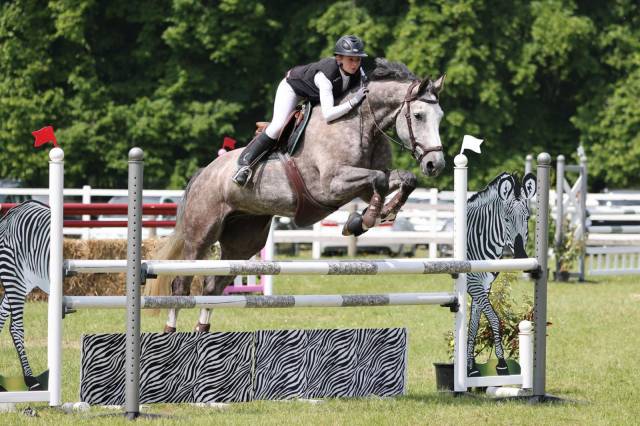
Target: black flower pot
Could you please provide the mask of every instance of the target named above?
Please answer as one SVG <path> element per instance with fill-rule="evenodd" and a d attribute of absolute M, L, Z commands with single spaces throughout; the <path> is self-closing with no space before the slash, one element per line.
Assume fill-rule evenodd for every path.
<path fill-rule="evenodd" d="M 447 391 L 454 392 L 454 367 L 453 363 L 434 363 L 435 370 L 436 376 L 436 386 L 438 391 Z"/>

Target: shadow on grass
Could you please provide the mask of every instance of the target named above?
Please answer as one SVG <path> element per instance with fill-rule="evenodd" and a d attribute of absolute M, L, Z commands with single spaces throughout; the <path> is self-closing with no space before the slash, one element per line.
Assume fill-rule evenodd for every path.
<path fill-rule="evenodd" d="M 548 284 L 555 285 L 566 285 L 570 286 L 583 285 L 598 285 L 607 284 L 606 280 L 585 279 L 584 281 L 575 280 L 571 281 L 554 281 L 550 280 Z"/>
<path fill-rule="evenodd" d="M 425 403 L 432 403 L 442 405 L 456 406 L 461 405 L 471 405 L 515 403 L 524 404 L 533 404 L 542 402 L 556 404 L 588 404 L 588 401 L 581 401 L 563 398 L 552 395 L 547 395 L 544 401 L 539 401 L 531 396 L 496 398 L 490 397 L 482 392 L 468 392 L 464 393 L 442 392 L 430 393 L 416 393 L 409 395 L 399 397 L 400 400 L 404 400 Z"/>

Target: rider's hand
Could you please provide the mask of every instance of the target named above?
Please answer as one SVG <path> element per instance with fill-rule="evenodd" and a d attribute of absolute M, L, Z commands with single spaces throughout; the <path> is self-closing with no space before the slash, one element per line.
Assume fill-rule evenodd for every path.
<path fill-rule="evenodd" d="M 350 104 L 352 108 L 361 103 L 364 98 L 365 98 L 367 93 L 368 93 L 368 89 L 362 85 L 349 101 Z"/>

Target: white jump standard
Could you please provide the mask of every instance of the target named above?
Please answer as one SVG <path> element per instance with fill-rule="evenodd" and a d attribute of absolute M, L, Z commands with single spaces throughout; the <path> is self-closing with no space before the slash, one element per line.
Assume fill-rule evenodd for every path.
<path fill-rule="evenodd" d="M 49 305 L 51 330 L 58 331 L 49 335 L 49 350 L 56 348 L 61 356 L 61 319 L 63 303 L 66 309 L 128 307 L 127 327 L 128 331 L 127 366 L 133 366 L 127 372 L 127 415 L 137 417 L 139 384 L 138 380 L 140 332 L 139 327 L 140 310 L 144 308 L 172 307 L 187 308 L 211 308 L 336 307 L 439 304 L 456 308 L 455 355 L 455 392 L 464 392 L 469 387 L 521 383 L 521 376 L 466 377 L 466 272 L 529 271 L 536 277 L 535 295 L 535 337 L 533 401 L 545 401 L 545 396 L 547 248 L 549 171 L 550 159 L 548 154 L 538 155 L 537 186 L 536 258 L 484 261 L 466 261 L 466 242 L 467 160 L 463 154 L 455 157 L 455 192 L 454 259 L 414 259 L 359 261 L 293 261 L 287 262 L 253 261 L 143 261 L 140 257 L 140 238 L 142 186 L 142 151 L 136 148 L 130 151 L 129 249 L 127 261 L 105 260 L 62 260 L 62 231 L 62 202 L 53 202 L 62 195 L 63 153 L 58 147 L 51 151 L 52 240 L 51 267 L 51 301 L 58 301 Z M 446 273 L 456 276 L 454 292 L 450 293 L 402 293 L 357 295 L 287 296 L 233 296 L 141 297 L 139 291 L 143 279 L 157 275 L 225 275 L 248 274 L 281 275 L 340 275 L 429 274 Z M 105 297 L 62 297 L 62 272 L 69 273 L 90 273 L 127 272 L 127 296 Z M 61 357 L 50 357 L 49 363 L 53 378 L 50 382 L 50 405 L 61 405 L 60 392 Z"/>

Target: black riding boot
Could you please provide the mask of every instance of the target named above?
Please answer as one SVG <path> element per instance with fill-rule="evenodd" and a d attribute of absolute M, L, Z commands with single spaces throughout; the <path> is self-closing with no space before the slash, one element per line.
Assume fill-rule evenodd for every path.
<path fill-rule="evenodd" d="M 246 185 L 252 174 L 252 167 L 257 160 L 258 160 L 270 150 L 274 145 L 276 141 L 272 139 L 263 131 L 249 143 L 240 156 L 238 160 L 238 169 L 232 178 L 233 182 L 242 187 Z"/>

